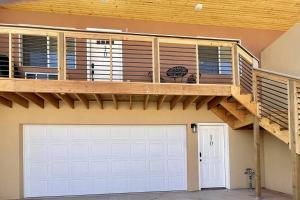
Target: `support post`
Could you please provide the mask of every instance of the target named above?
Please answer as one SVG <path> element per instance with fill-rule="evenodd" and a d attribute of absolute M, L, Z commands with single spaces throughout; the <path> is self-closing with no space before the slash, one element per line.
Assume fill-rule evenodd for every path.
<path fill-rule="evenodd" d="M 110 81 L 114 80 L 113 79 L 113 60 L 112 47 L 113 49 L 112 44 L 112 38 L 110 35 L 109 43 L 110 57 Z"/>
<path fill-rule="evenodd" d="M 196 84 L 199 84 L 200 82 L 200 75 L 199 60 L 199 54 L 198 45 L 197 43 L 195 48 L 196 54 Z"/>
<path fill-rule="evenodd" d="M 234 86 L 238 86 L 240 85 L 239 72 L 239 57 L 237 49 L 237 44 L 234 44 L 232 48 L 232 66 L 233 70 L 232 68 L 233 84 Z"/>
<path fill-rule="evenodd" d="M 256 195 L 257 199 L 261 199 L 261 193 L 262 195 L 261 188 L 261 136 L 259 122 L 259 118 L 255 116 L 253 128 L 254 132 L 254 140 L 255 158 L 255 187 Z"/>
<path fill-rule="evenodd" d="M 9 33 L 9 78 L 14 78 L 14 74 L 13 61 L 13 57 L 12 53 L 13 55 L 12 51 L 13 49 L 12 40 L 12 33 Z"/>
<path fill-rule="evenodd" d="M 57 47 L 58 61 L 58 80 L 66 80 L 66 49 L 66 45 L 65 36 L 63 32 L 60 32 L 58 35 L 58 43 Z"/>
<path fill-rule="evenodd" d="M 152 79 L 153 83 L 159 83 L 160 81 L 160 66 L 159 49 L 159 43 L 158 38 L 154 38 L 152 44 L 152 54 L 153 62 L 152 60 L 153 65 L 152 72 L 153 70 L 152 75 Z"/>
<path fill-rule="evenodd" d="M 300 156 L 297 152 L 296 141 L 298 134 L 298 125 L 297 121 L 298 117 L 297 106 L 297 95 L 296 84 L 295 80 L 289 80 L 288 85 L 288 90 L 289 108 L 288 106 L 289 112 L 289 130 L 290 144 L 292 159 L 292 184 L 293 196 L 293 200 L 300 200 Z"/>

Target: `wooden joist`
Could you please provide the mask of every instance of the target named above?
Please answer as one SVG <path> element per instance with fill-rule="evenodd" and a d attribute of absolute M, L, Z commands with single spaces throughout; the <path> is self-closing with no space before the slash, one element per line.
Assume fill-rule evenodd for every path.
<path fill-rule="evenodd" d="M 101 95 L 99 94 L 94 94 L 94 96 L 96 100 L 96 101 L 101 109 L 104 109 L 104 107 Z"/>
<path fill-rule="evenodd" d="M 116 95 L 112 94 L 112 99 L 116 110 L 118 110 L 118 100 Z"/>
<path fill-rule="evenodd" d="M 1 104 L 8 107 L 12 108 L 13 104 L 12 101 L 0 96 L 0 104 Z"/>
<path fill-rule="evenodd" d="M 186 98 L 183 102 L 183 110 L 185 110 L 199 97 L 197 96 L 190 96 Z"/>
<path fill-rule="evenodd" d="M 59 109 L 59 100 L 52 95 L 53 94 L 47 93 L 36 93 L 37 96 L 41 97 L 45 101 L 49 103 L 55 107 L 55 108 Z"/>
<path fill-rule="evenodd" d="M 144 100 L 144 110 L 146 110 L 148 106 L 149 102 L 150 95 L 145 95 Z"/>
<path fill-rule="evenodd" d="M 161 107 L 166 97 L 166 95 L 161 95 L 158 97 L 157 105 L 157 109 L 158 111 Z"/>
<path fill-rule="evenodd" d="M 75 94 L 75 95 L 84 106 L 88 109 L 89 109 L 89 101 L 85 95 L 83 94 Z"/>
<path fill-rule="evenodd" d="M 26 99 L 22 97 L 15 93 L 13 93 L 1 92 L 0 95 L 2 97 L 18 104 L 26 108 L 30 107 L 29 106 L 29 101 Z"/>
<path fill-rule="evenodd" d="M 204 98 L 200 98 L 202 99 L 196 103 L 196 109 L 199 110 L 202 106 L 206 104 L 214 98 L 214 96 L 205 96 Z"/>
<path fill-rule="evenodd" d="M 218 117 L 224 121 L 226 123 L 232 128 L 234 128 L 234 120 L 236 120 L 231 117 L 226 115 L 228 114 L 227 113 L 225 109 L 221 106 L 215 106 L 217 107 L 212 107 L 210 110 Z"/>
<path fill-rule="evenodd" d="M 16 93 L 21 96 L 29 101 L 30 101 L 35 104 L 41 108 L 44 108 L 44 99 L 43 99 L 35 94 L 33 93 Z"/>
<path fill-rule="evenodd" d="M 131 111 L 133 107 L 132 102 L 132 95 L 129 95 L 129 108 Z"/>
<path fill-rule="evenodd" d="M 173 110 L 177 104 L 182 98 L 184 96 L 180 95 L 178 96 L 174 96 L 171 101 L 170 104 L 170 110 Z"/>
<path fill-rule="evenodd" d="M 57 96 L 62 99 L 64 103 L 65 103 L 70 106 L 73 110 L 75 108 L 74 101 L 68 94 L 63 94 L 57 93 Z"/>

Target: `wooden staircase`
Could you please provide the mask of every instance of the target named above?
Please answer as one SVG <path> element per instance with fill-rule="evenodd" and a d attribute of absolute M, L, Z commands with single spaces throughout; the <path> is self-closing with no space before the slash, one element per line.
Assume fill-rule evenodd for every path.
<path fill-rule="evenodd" d="M 254 121 L 254 117 L 259 115 L 258 108 L 258 104 L 253 101 L 253 94 L 241 94 L 240 91 L 241 91 L 239 87 L 234 87 L 233 85 L 232 90 L 232 96 L 228 97 L 216 97 L 208 102 L 208 109 L 210 110 L 217 116 L 225 122 L 233 129 L 251 129 Z M 289 143 L 289 133 L 287 129 L 272 121 L 270 115 L 270 119 L 265 117 L 260 117 L 259 122 L 260 126 L 276 137 L 282 141 L 287 144 Z"/>

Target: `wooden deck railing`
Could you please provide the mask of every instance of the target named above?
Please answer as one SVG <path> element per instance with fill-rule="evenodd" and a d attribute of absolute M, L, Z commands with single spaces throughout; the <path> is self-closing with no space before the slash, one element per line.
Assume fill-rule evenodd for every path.
<path fill-rule="evenodd" d="M 239 45 L 239 40 L 192 37 L 180 37 L 176 36 L 114 32 L 104 32 L 70 29 L 49 28 L 7 25 L 0 25 L 0 78 L 38 79 L 59 80 L 108 81 L 131 82 L 162 83 L 197 84 L 232 84 L 237 85 L 241 84 L 246 91 L 250 91 L 251 68 L 257 59 Z"/>
<path fill-rule="evenodd" d="M 292 134 L 292 130 L 296 130 L 296 134 L 295 137 L 298 138 L 298 142 L 300 143 L 300 80 L 299 78 L 286 75 L 265 70 L 259 69 L 253 69 L 253 78 L 254 76 L 253 88 L 256 87 L 254 95 L 257 97 L 258 109 L 258 116 L 267 118 L 272 123 L 278 124 L 283 130 L 289 130 L 290 134 Z M 300 148 L 296 151 L 300 154 Z"/>

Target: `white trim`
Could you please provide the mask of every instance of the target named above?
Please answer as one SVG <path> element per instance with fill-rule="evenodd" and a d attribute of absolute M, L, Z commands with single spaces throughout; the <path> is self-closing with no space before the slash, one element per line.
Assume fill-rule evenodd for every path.
<path fill-rule="evenodd" d="M 230 189 L 231 188 L 230 183 L 230 163 L 229 144 L 229 128 L 227 124 L 225 123 L 197 123 L 197 126 L 223 126 L 225 135 L 224 141 L 225 143 L 224 151 L 225 149 L 225 181 L 226 189 Z M 197 136 L 197 140 L 198 146 L 197 151 L 198 157 L 197 161 L 198 165 L 198 176 L 199 188 L 197 189 L 201 190 L 201 172 L 200 157 L 199 153 L 200 151 L 199 136 L 200 138 L 199 129 L 198 127 Z"/>

